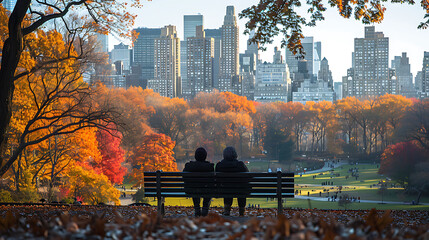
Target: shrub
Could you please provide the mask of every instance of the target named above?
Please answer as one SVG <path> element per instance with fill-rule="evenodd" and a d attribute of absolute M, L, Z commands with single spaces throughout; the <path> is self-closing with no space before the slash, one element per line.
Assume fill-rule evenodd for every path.
<path fill-rule="evenodd" d="M 0 190 L 0 202 L 14 202 L 12 196 L 10 192 L 6 190 Z"/>
<path fill-rule="evenodd" d="M 146 199 L 145 196 L 143 188 L 139 188 L 141 189 L 138 189 L 136 193 L 133 195 L 132 196 L 133 201 L 137 203 L 148 203 L 147 197 Z"/>
<path fill-rule="evenodd" d="M 36 188 L 32 187 L 27 187 L 29 188 L 23 188 L 16 192 L 15 193 L 13 196 L 15 202 L 24 202 L 22 203 L 29 202 L 39 202 L 40 198 L 39 194 L 37 192 Z"/>

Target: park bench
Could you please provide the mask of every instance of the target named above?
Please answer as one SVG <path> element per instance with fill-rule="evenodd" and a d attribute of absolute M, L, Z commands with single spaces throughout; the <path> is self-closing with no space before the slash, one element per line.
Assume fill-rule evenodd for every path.
<path fill-rule="evenodd" d="M 199 172 L 167 172 L 157 171 L 155 172 L 144 172 L 144 187 L 145 197 L 153 197 L 157 198 L 158 212 L 162 215 L 164 212 L 164 198 L 171 197 L 194 197 L 227 198 L 235 198 L 239 197 L 252 198 L 276 198 L 278 203 L 278 214 L 282 214 L 283 208 L 283 200 L 286 198 L 294 198 L 294 173 L 284 173 L 280 172 L 266 173 L 253 173 L 245 172 L 241 173 Z"/>

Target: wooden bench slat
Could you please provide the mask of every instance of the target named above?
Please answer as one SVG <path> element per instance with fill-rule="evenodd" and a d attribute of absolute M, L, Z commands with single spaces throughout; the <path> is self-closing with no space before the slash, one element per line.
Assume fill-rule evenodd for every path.
<path fill-rule="evenodd" d="M 251 187 L 262 187 L 273 188 L 271 187 L 277 188 L 277 184 L 276 182 L 270 183 L 254 183 L 250 182 L 249 185 Z M 184 187 L 186 183 L 182 182 L 171 182 L 163 183 L 162 181 L 161 186 L 162 187 Z M 158 183 L 154 182 L 145 182 L 144 185 L 144 187 L 156 187 Z M 280 186 L 282 186 L 282 188 L 294 188 L 294 184 L 292 183 L 284 183 Z"/>
<path fill-rule="evenodd" d="M 215 175 L 223 177 L 237 177 L 237 173 L 219 172 L 161 172 L 161 176 L 174 176 L 178 177 L 185 176 L 193 177 L 191 176 L 200 177 L 207 177 L 212 175 L 214 176 Z M 275 172 L 270 173 L 252 172 L 242 172 L 244 173 L 240 173 L 240 175 L 246 175 L 250 177 L 277 177 L 277 173 Z M 293 178 L 294 177 L 294 173 L 281 172 L 281 176 L 284 177 L 289 177 Z M 156 172 L 144 172 L 145 177 L 152 177 L 156 176 Z"/>
<path fill-rule="evenodd" d="M 277 182 L 277 179 L 269 178 L 260 178 L 242 179 L 227 179 L 215 178 L 217 183 L 218 182 L 274 182 L 272 183 Z M 183 178 L 167 177 L 161 177 L 161 182 L 184 182 Z M 213 179 L 207 178 L 190 178 L 185 180 L 192 182 L 200 182 L 204 183 L 213 182 Z M 156 178 L 154 177 L 145 177 L 143 182 L 156 182 Z M 294 182 L 294 178 L 282 178 L 282 182 Z"/>
<path fill-rule="evenodd" d="M 233 194 L 234 193 L 247 192 L 247 190 L 242 188 L 237 187 L 235 188 L 225 188 L 221 189 L 222 191 L 223 192 L 215 191 L 214 189 L 213 194 L 217 195 L 224 193 L 229 193 Z M 249 189 L 248 192 L 261 193 L 276 193 L 278 189 L 271 188 L 273 189 Z M 174 192 L 178 193 L 182 192 L 186 193 L 186 192 L 185 188 L 162 188 L 161 192 L 163 193 Z M 157 188 L 145 188 L 145 193 L 153 192 L 157 192 Z M 294 193 L 294 189 L 282 189 L 282 193 Z M 199 190 L 196 188 L 193 189 L 189 189 L 189 192 L 193 192 L 193 194 L 198 194 L 193 190 Z M 210 189 L 205 189 L 206 191 Z"/>
<path fill-rule="evenodd" d="M 201 194 L 187 194 L 183 193 L 164 193 L 163 192 L 162 197 L 179 197 L 188 198 L 195 197 L 206 198 L 238 198 L 242 197 L 247 198 L 277 198 L 277 194 L 269 193 L 252 193 L 249 195 L 229 194 L 223 194 L 217 195 L 213 197 L 213 195 Z M 281 198 L 294 198 L 294 194 L 290 193 L 283 193 Z M 156 193 L 149 193 L 144 195 L 147 197 L 157 197 Z"/>

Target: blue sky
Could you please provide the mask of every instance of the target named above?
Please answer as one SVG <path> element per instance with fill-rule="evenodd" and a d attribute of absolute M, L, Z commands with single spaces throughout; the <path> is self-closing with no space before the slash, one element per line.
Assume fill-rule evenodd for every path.
<path fill-rule="evenodd" d="M 160 27 L 171 24 L 177 26 L 179 37 L 183 39 L 183 15 L 202 14 L 204 18 L 204 28 L 218 28 L 222 25 L 227 5 L 234 5 L 237 14 L 247 7 L 257 3 L 257 0 L 242 0 L 238 1 L 228 0 L 154 0 L 149 2 L 143 2 L 143 8 L 133 11 L 137 16 L 135 27 Z M 385 20 L 380 24 L 375 24 L 376 31 L 382 31 L 389 40 L 389 65 L 394 56 L 399 56 L 403 52 L 407 52 L 410 59 L 411 69 L 414 76 L 422 68 L 423 51 L 429 51 L 429 29 L 423 30 L 417 30 L 418 24 L 423 20 L 424 12 L 417 0 L 417 5 L 386 4 Z M 345 75 L 347 68 L 351 68 L 351 54 L 354 47 L 353 43 L 355 37 L 364 37 L 364 25 L 356 20 L 342 18 L 334 8 L 329 7 L 325 15 L 325 21 L 319 22 L 317 26 L 304 29 L 304 35 L 313 36 L 316 41 L 322 41 L 322 57 L 327 57 L 335 81 L 341 81 L 341 77 Z M 267 46 L 267 50 L 261 54 L 264 61 L 272 61 L 273 47 L 281 45 L 279 36 L 271 46 Z M 240 39 L 240 52 L 245 52 L 247 36 L 241 34 Z M 244 31 L 245 20 L 239 20 L 240 33 Z M 110 47 L 119 42 L 115 39 L 110 37 Z"/>

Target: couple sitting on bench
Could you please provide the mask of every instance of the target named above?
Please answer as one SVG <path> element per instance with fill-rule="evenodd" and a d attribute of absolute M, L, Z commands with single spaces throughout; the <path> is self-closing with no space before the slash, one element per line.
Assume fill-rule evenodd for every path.
<path fill-rule="evenodd" d="M 249 172 L 249 171 L 243 162 L 236 160 L 238 156 L 236 150 L 232 147 L 228 147 L 224 149 L 223 154 L 223 160 L 216 164 L 214 168 L 214 164 L 206 161 L 207 153 L 204 148 L 200 147 L 195 152 L 195 157 L 196 161 L 191 161 L 186 164 L 182 172 L 245 172 Z M 203 198 L 203 206 L 201 210 L 200 203 L 200 197 L 193 197 L 192 199 L 194 204 L 195 216 L 207 216 L 209 210 L 211 198 Z M 227 216 L 231 215 L 230 214 L 233 198 L 224 198 L 224 210 L 223 215 Z M 238 202 L 239 210 L 239 215 L 244 216 L 246 202 L 246 198 L 237 198 Z"/>

